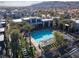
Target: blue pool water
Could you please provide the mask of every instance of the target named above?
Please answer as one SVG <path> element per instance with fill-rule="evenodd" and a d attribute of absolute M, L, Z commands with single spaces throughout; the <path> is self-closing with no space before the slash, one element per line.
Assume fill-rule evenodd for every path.
<path fill-rule="evenodd" d="M 43 40 L 47 40 L 51 38 L 53 38 L 54 34 L 55 33 L 47 29 L 45 30 L 43 30 L 32 32 L 31 33 L 32 38 L 38 43 Z"/>

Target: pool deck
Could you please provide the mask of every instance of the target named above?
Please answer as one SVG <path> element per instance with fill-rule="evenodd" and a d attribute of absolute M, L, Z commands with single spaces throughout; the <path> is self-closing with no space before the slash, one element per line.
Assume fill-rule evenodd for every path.
<path fill-rule="evenodd" d="M 55 39 L 54 41 L 55 38 L 51 38 L 48 40 L 42 41 L 40 42 L 40 46 L 43 47 L 51 44 L 55 42 Z"/>
<path fill-rule="evenodd" d="M 36 50 L 35 54 L 36 52 L 36 56 L 34 57 L 40 57 L 42 52 L 40 48 L 39 47 L 38 43 L 32 38 L 31 37 L 31 41 L 34 46 L 35 46 Z"/>

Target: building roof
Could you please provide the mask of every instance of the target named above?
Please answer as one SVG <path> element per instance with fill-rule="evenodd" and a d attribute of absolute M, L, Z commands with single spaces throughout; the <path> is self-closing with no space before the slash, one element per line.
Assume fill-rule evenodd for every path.
<path fill-rule="evenodd" d="M 79 20 L 74 21 L 77 23 L 79 23 Z"/>
<path fill-rule="evenodd" d="M 7 22 L 0 22 L 0 24 L 5 24 Z"/>
<path fill-rule="evenodd" d="M 52 21 L 54 19 L 42 19 L 42 21 Z"/>
<path fill-rule="evenodd" d="M 22 22 L 22 19 L 14 19 L 11 21 L 16 22 Z"/>
<path fill-rule="evenodd" d="M 79 23 L 79 20 L 74 19 L 70 19 L 76 23 Z"/>
<path fill-rule="evenodd" d="M 4 34 L 0 34 L 0 41 L 4 41 Z"/>
<path fill-rule="evenodd" d="M 0 32 L 4 32 L 5 30 L 5 28 L 3 26 L 1 29 L 0 27 Z"/>
<path fill-rule="evenodd" d="M 38 19 L 41 17 L 25 17 L 27 18 L 23 18 L 23 20 L 35 19 L 35 18 Z"/>
<path fill-rule="evenodd" d="M 7 20 L 3 19 L 0 19 L 1 22 L 5 22 Z"/>
<path fill-rule="evenodd" d="M 22 19 L 24 20 L 29 20 L 31 18 L 27 17 L 25 18 Z"/>
<path fill-rule="evenodd" d="M 5 19 L 0 19 L 0 24 L 5 24 L 5 22 L 6 24 Z"/>

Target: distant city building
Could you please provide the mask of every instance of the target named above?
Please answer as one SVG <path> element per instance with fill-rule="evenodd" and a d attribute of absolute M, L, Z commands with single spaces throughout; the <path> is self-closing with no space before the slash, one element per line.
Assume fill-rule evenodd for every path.
<path fill-rule="evenodd" d="M 75 32 L 78 33 L 79 33 L 79 20 L 75 20 L 71 19 L 74 21 L 73 27 Z"/>

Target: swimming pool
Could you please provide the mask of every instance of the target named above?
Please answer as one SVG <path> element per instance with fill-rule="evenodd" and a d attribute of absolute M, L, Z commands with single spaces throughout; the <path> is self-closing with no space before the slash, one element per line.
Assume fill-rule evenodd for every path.
<path fill-rule="evenodd" d="M 53 38 L 54 34 L 55 33 L 51 31 L 48 29 L 44 29 L 46 30 L 42 30 L 31 32 L 31 34 L 32 38 L 38 43 L 43 40 L 47 40 L 51 38 Z"/>

